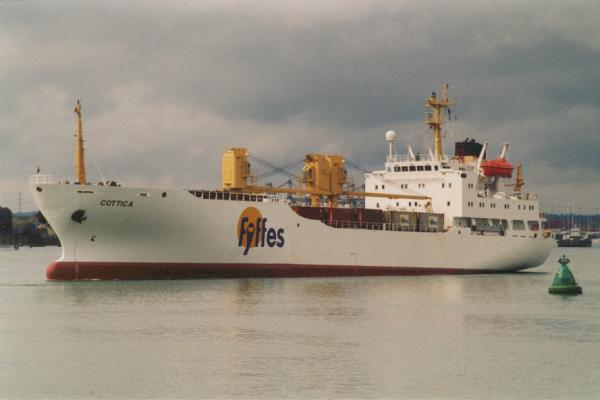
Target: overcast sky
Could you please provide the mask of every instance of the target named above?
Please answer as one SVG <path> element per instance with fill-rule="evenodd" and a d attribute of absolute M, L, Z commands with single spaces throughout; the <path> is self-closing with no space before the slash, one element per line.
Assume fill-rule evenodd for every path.
<path fill-rule="evenodd" d="M 23 209 L 35 209 L 26 181 L 39 165 L 44 173 L 72 180 L 75 120 L 74 103 L 80 97 L 83 106 L 89 181 L 100 182 L 94 159 L 105 176 L 133 186 L 215 188 L 219 184 L 221 151 L 231 146 L 248 147 L 250 152 L 280 165 L 311 152 L 338 153 L 369 169 L 381 169 L 386 153 L 385 130 L 398 131 L 397 149 L 409 144 L 424 153 L 432 141 L 423 122 L 425 97 L 447 81 L 459 103 L 452 112 L 459 118 L 446 126 L 445 149 L 451 152 L 454 141 L 468 137 L 490 142 L 492 154 L 500 151 L 502 142 L 510 142 L 509 161 L 524 163 L 525 190 L 540 193 L 544 205 L 600 208 L 600 1 L 431 2 L 421 1 L 317 1 L 162 1 L 126 2 L 0 1 L 0 205 L 17 209 L 18 192 L 23 192 Z M 283 183 L 286 177 L 272 177 L 273 184 Z M 355 180 L 362 184 L 363 176 L 354 170 Z"/>

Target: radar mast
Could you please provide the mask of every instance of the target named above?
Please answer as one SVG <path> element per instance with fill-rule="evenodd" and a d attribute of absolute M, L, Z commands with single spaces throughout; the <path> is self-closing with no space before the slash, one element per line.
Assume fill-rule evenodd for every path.
<path fill-rule="evenodd" d="M 425 122 L 433 129 L 434 135 L 434 155 L 436 160 L 442 160 L 444 156 L 441 131 L 443 122 L 442 119 L 442 109 L 447 109 L 451 106 L 454 106 L 456 103 L 455 99 L 448 99 L 448 84 L 444 84 L 441 98 L 438 98 L 435 92 L 432 92 L 431 96 L 427 98 L 425 105 L 433 110 L 428 116 Z"/>

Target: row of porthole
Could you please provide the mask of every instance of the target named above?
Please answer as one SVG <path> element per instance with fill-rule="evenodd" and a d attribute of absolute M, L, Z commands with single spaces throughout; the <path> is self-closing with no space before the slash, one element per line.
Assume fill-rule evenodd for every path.
<path fill-rule="evenodd" d="M 471 202 L 467 202 L 467 206 L 469 207 L 473 207 L 475 203 Z M 480 209 L 481 208 L 485 208 L 485 203 L 481 202 L 479 204 Z M 495 208 L 496 206 L 496 204 L 494 203 L 490 203 L 489 206 L 491 208 Z M 509 204 L 505 204 L 504 207 L 505 209 L 509 209 L 510 207 L 510 205 Z M 534 210 L 535 208 L 535 206 L 528 206 L 529 211 L 530 210 Z M 526 206 L 523 206 L 522 210 L 526 210 L 525 207 Z M 519 204 L 519 209 L 521 209 L 521 207 Z"/>
<path fill-rule="evenodd" d="M 95 194 L 95 192 L 93 191 L 78 191 L 78 193 Z M 140 196 L 144 197 L 148 197 L 149 195 L 149 193 L 140 193 Z M 38 192 L 42 192 L 43 189 L 39 186 L 35 188 Z M 166 192 L 162 192 L 161 196 L 164 198 L 168 195 L 167 194 Z"/>

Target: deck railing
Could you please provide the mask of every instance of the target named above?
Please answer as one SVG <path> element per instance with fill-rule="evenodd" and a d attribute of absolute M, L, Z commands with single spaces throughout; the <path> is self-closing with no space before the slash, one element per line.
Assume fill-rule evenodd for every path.
<path fill-rule="evenodd" d="M 349 229 L 383 230 L 388 231 L 422 232 L 441 232 L 442 230 L 438 227 L 409 224 L 400 224 L 381 222 L 354 222 L 356 221 L 324 220 L 323 223 L 334 228 Z"/>
<path fill-rule="evenodd" d="M 35 175 L 29 175 L 29 183 L 30 185 L 41 184 L 50 184 L 54 183 L 54 180 L 52 175 L 33 174 Z"/>

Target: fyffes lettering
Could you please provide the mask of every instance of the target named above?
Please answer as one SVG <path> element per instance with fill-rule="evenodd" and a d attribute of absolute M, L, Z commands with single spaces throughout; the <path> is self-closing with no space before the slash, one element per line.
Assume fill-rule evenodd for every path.
<path fill-rule="evenodd" d="M 263 218 L 259 210 L 254 207 L 249 207 L 244 210 L 240 216 L 237 229 L 238 237 L 238 246 L 244 249 L 243 255 L 247 255 L 251 247 L 278 247 L 283 247 L 285 242 L 284 236 L 285 228 L 274 228 L 268 227 L 268 218 Z"/>
<path fill-rule="evenodd" d="M 100 203 L 101 206 L 105 206 L 124 207 L 133 207 L 133 201 L 121 200 L 101 200 Z"/>

